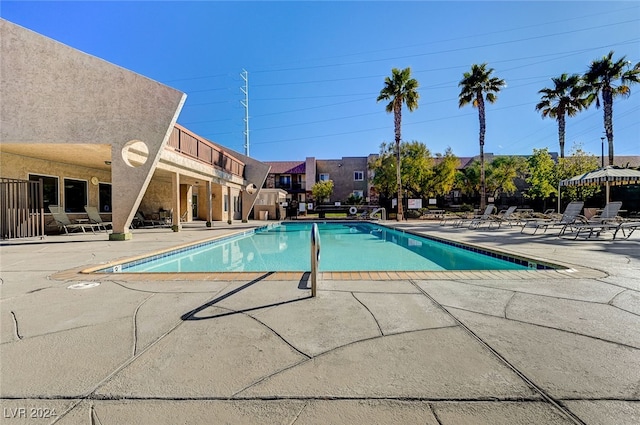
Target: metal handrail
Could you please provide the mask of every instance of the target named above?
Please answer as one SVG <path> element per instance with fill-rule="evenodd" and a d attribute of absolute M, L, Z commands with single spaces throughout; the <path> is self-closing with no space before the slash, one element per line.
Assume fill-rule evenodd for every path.
<path fill-rule="evenodd" d="M 310 250 L 311 258 L 311 289 L 312 297 L 315 297 L 317 292 L 317 277 L 320 258 L 320 243 L 319 232 L 317 224 L 313 222 L 311 230 L 311 252 Z"/>
<path fill-rule="evenodd" d="M 382 221 L 386 221 L 386 210 L 384 207 L 380 207 L 375 209 L 369 214 L 370 219 L 371 218 L 373 218 L 373 215 L 381 211 L 382 212 L 381 217 Z"/>

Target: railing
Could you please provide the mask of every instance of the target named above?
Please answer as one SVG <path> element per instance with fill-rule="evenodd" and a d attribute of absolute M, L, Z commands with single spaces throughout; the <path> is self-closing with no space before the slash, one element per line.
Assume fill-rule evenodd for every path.
<path fill-rule="evenodd" d="M 317 292 L 317 280 L 318 270 L 320 258 L 320 243 L 319 232 L 317 224 L 313 222 L 311 230 L 311 289 L 312 297 L 315 297 Z"/>
<path fill-rule="evenodd" d="M 244 164 L 221 150 L 216 146 L 204 140 L 198 138 L 178 126 L 174 126 L 168 142 L 167 146 L 186 156 L 190 157 L 207 164 L 219 167 L 232 174 L 244 177 Z"/>
<path fill-rule="evenodd" d="M 44 219 L 43 187 L 42 180 L 34 181 L 0 178 L 0 231 L 2 239 L 10 239 L 32 237 L 43 237 L 45 232 Z"/>
<path fill-rule="evenodd" d="M 373 215 L 379 212 L 381 212 L 381 219 L 382 221 L 386 221 L 386 210 L 384 207 L 380 207 L 375 209 L 369 214 L 370 219 L 371 218 L 373 218 Z"/>

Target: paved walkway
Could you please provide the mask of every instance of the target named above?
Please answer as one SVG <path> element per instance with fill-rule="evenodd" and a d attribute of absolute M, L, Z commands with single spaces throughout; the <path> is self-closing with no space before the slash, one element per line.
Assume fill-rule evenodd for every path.
<path fill-rule="evenodd" d="M 640 424 L 640 234 L 626 241 L 596 240 L 562 240 L 550 235 L 522 235 L 517 229 L 472 230 L 438 226 L 436 222 L 410 221 L 394 225 L 447 238 L 564 264 L 572 268 L 568 273 L 530 272 L 509 276 L 464 275 L 423 278 L 397 275 L 384 279 L 328 277 L 320 282 L 318 297 L 312 298 L 303 275 L 267 274 L 242 280 L 201 275 L 149 281 L 122 276 L 77 275 L 77 270 L 247 228 L 261 223 L 188 227 L 178 234 L 162 229 L 137 230 L 131 242 L 109 242 L 104 233 L 96 235 L 51 236 L 42 241 L 9 242 L 1 245 L 0 344 L 0 423 L 15 424 L 365 424 L 616 424 Z"/>

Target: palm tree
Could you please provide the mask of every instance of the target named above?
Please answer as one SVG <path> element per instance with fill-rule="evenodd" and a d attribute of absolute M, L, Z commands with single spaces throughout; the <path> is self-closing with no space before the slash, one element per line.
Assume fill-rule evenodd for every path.
<path fill-rule="evenodd" d="M 541 112 L 543 118 L 549 117 L 557 120 L 558 124 L 558 132 L 560 151 L 560 157 L 564 159 L 565 131 L 565 116 L 573 117 L 580 111 L 586 107 L 585 88 L 581 77 L 576 74 L 570 75 L 563 73 L 560 77 L 552 78 L 554 84 L 553 88 L 544 88 L 537 92 L 543 95 L 540 102 L 536 105 L 535 109 Z"/>
<path fill-rule="evenodd" d="M 397 182 L 398 204 L 397 221 L 402 220 L 403 215 L 402 196 L 400 144 L 401 140 L 401 124 L 402 106 L 405 105 L 410 112 L 414 111 L 418 106 L 419 93 L 417 92 L 418 84 L 417 80 L 411 78 L 411 69 L 408 67 L 402 70 L 393 67 L 391 77 L 385 77 L 385 84 L 377 99 L 378 102 L 382 100 L 390 100 L 386 107 L 388 113 L 394 112 L 395 145 L 396 157 L 396 176 Z"/>
<path fill-rule="evenodd" d="M 484 155 L 484 143 L 486 127 L 485 118 L 485 100 L 493 104 L 497 99 L 496 95 L 506 84 L 504 80 L 495 77 L 491 77 L 491 73 L 495 70 L 492 68 L 486 69 L 487 63 L 480 64 L 482 65 L 473 64 L 470 72 L 463 73 L 463 78 L 459 84 L 461 91 L 459 95 L 459 108 L 471 103 L 472 106 L 478 108 L 480 129 L 479 132 L 480 157 L 481 174 L 480 175 L 480 190 L 481 194 L 480 209 L 484 211 L 486 204 L 486 189 Z"/>
<path fill-rule="evenodd" d="M 584 77 L 584 79 L 590 93 L 587 99 L 588 106 L 595 101 L 596 107 L 600 108 L 600 98 L 602 99 L 604 114 L 604 123 L 605 131 L 608 142 L 609 165 L 613 165 L 614 156 L 613 137 L 613 99 L 618 96 L 628 97 L 630 94 L 630 84 L 639 82 L 640 78 L 640 62 L 636 64 L 633 68 L 629 69 L 630 62 L 625 60 L 626 56 L 614 61 L 613 56 L 614 52 L 610 51 L 606 56 L 599 60 L 593 60 Z M 616 80 L 620 80 L 620 84 L 616 85 Z"/>

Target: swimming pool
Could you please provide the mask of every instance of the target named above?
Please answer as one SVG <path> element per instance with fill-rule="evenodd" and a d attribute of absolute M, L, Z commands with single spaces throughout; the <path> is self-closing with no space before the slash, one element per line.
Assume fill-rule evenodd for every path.
<path fill-rule="evenodd" d="M 455 270 L 508 270 L 549 269 L 553 267 L 522 258 L 452 242 L 421 236 L 368 222 L 318 222 L 321 244 L 320 272 L 333 271 L 432 271 Z M 285 271 L 310 271 L 310 245 L 311 223 L 286 222 L 279 224 L 273 224 L 240 234 L 198 244 L 102 269 L 101 272 L 146 272 L 244 272 Z"/>

